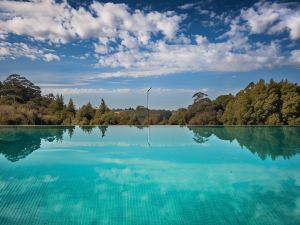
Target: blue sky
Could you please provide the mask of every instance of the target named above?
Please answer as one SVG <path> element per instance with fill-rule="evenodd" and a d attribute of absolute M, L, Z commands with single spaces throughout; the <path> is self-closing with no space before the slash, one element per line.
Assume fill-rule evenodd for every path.
<path fill-rule="evenodd" d="M 213 98 L 221 94 L 235 93 L 252 81 L 256 81 L 262 78 L 268 80 L 272 78 L 276 80 L 286 79 L 298 83 L 300 79 L 300 3 L 289 1 L 207 1 L 56 1 L 47 0 L 19 1 L 4 1 L 0 0 L 0 80 L 15 72 L 21 74 L 41 86 L 43 93 L 62 93 L 67 101 L 71 96 L 78 107 L 89 100 L 95 105 L 99 104 L 101 98 L 105 99 L 110 107 L 134 107 L 138 105 L 145 105 L 145 92 L 151 85 L 153 88 L 150 100 L 150 107 L 174 109 L 186 106 L 192 102 L 191 96 L 199 89 Z"/>

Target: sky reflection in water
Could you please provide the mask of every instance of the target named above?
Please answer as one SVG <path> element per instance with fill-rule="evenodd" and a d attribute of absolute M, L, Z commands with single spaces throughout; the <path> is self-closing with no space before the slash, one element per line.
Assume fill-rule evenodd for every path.
<path fill-rule="evenodd" d="M 276 224 L 300 224 L 300 157 L 300 127 L 181 127 L 177 126 L 131 127 L 122 126 L 110 127 L 0 127 L 0 224 Z"/>

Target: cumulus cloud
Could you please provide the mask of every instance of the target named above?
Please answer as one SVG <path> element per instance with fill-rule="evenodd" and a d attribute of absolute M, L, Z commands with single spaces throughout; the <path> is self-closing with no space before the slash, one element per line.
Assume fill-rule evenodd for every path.
<path fill-rule="evenodd" d="M 151 38 L 156 35 L 161 35 L 167 40 L 174 39 L 179 29 L 179 24 L 184 17 L 169 11 L 162 13 L 154 11 L 147 13 L 140 10 L 132 10 L 125 4 L 104 3 L 94 2 L 87 8 L 81 7 L 74 9 L 65 1 L 57 3 L 53 0 L 33 0 L 28 2 L 4 1 L 0 1 L 0 36 L 4 38 L 9 34 L 22 35 L 27 36 L 34 40 L 53 43 L 66 44 L 75 40 L 94 39 L 95 54 L 104 55 L 116 50 L 110 44 L 118 45 L 118 50 L 137 48 L 148 44 Z M 45 61 L 60 60 L 60 58 L 52 54 L 48 54 L 44 56 Z"/>
<path fill-rule="evenodd" d="M 58 56 L 52 53 L 46 53 L 52 50 L 46 49 L 39 49 L 35 47 L 28 45 L 24 43 L 11 43 L 3 41 L 4 42 L 0 42 L 0 60 L 3 60 L 8 58 L 13 59 L 20 58 L 18 57 L 23 57 L 31 59 L 31 60 L 42 59 L 46 61 L 58 60 L 59 62 L 60 58 Z"/>
<path fill-rule="evenodd" d="M 241 10 L 240 14 L 232 24 L 232 28 L 231 32 L 234 32 L 236 30 L 250 30 L 250 33 L 255 34 L 276 34 L 284 32 L 288 32 L 291 39 L 295 40 L 300 38 L 300 6 L 295 4 L 279 3 L 274 3 L 262 1 L 257 3 L 252 7 L 245 9 Z"/>
<path fill-rule="evenodd" d="M 119 77 L 124 76 L 133 77 L 137 77 L 153 75 L 158 75 L 182 72 L 213 71 L 249 71 L 264 68 L 271 68 L 278 64 L 282 63 L 284 59 L 280 54 L 279 46 L 274 42 L 267 45 L 259 43 L 253 46 L 247 42 L 240 40 L 229 40 L 225 42 L 217 43 L 210 43 L 205 38 L 197 36 L 196 39 L 197 44 L 176 44 L 170 45 L 163 42 L 158 42 L 149 46 L 149 50 L 141 52 L 138 49 L 126 51 L 121 51 L 106 56 L 100 57 L 99 61 L 97 65 L 102 66 L 119 68 L 120 67 L 125 68 L 125 71 L 107 72 L 95 76 L 104 78 L 109 77 Z"/>
<path fill-rule="evenodd" d="M 295 10 L 290 4 L 273 4 L 265 2 L 255 4 L 255 5 L 247 9 L 242 9 L 239 16 L 230 23 L 230 31 L 220 36 L 220 38 L 227 37 L 219 42 L 210 42 L 207 37 L 202 35 L 196 35 L 193 37 L 188 37 L 182 34 L 177 35 L 176 41 L 170 42 L 163 40 L 158 40 L 149 43 L 141 50 L 133 38 L 126 36 L 125 40 L 129 49 L 119 47 L 116 51 L 112 51 L 106 55 L 98 55 L 98 60 L 97 67 L 106 67 L 115 68 L 119 71 L 102 73 L 94 76 L 103 78 L 110 77 L 119 77 L 123 76 L 136 77 L 169 74 L 183 72 L 215 71 L 226 72 L 249 71 L 266 68 L 272 68 L 279 65 L 294 64 L 299 63 L 294 52 L 289 60 L 284 54 L 279 43 L 276 39 L 268 43 L 249 41 L 248 33 L 261 33 L 272 34 L 288 30 L 291 39 L 297 38 L 297 24 L 300 24 L 300 20 L 295 20 L 298 16 L 300 11 Z M 191 4 L 187 4 L 178 7 L 182 9 L 187 9 L 194 6 Z"/>
<path fill-rule="evenodd" d="M 159 13 L 154 11 L 149 13 L 145 13 L 139 10 L 131 11 L 126 4 L 102 3 L 94 2 L 87 8 L 80 7 L 77 9 L 72 8 L 66 1 L 57 4 L 54 0 L 33 0 L 28 2 L 10 1 L 0 1 L 0 20 L 1 34 L 13 33 L 19 35 L 26 35 L 38 40 L 45 40 L 57 43 L 66 43 L 75 38 L 85 39 L 90 38 L 99 38 L 101 42 L 101 37 L 112 38 L 123 38 L 119 35 L 124 31 L 129 32 L 141 42 L 145 42 L 149 35 L 161 33 L 168 38 L 173 38 L 178 30 L 178 24 L 182 20 L 181 16 L 176 15 L 172 12 Z"/>
<path fill-rule="evenodd" d="M 85 53 L 85 54 L 79 56 L 73 55 L 72 54 L 71 58 L 81 60 L 87 59 L 90 55 L 89 53 Z"/>
<path fill-rule="evenodd" d="M 187 17 L 172 11 L 161 12 L 153 11 L 146 12 L 138 9 L 132 10 L 127 4 L 104 3 L 94 2 L 86 7 L 72 8 L 65 0 L 59 3 L 52 0 L 33 0 L 28 2 L 10 1 L 0 1 L 0 38 L 6 38 L 11 34 L 28 37 L 39 42 L 62 45 L 77 41 L 88 40 L 93 44 L 93 56 L 98 61 L 93 66 L 103 68 L 108 68 L 114 72 L 105 72 L 83 77 L 85 80 L 112 77 L 137 77 L 170 74 L 182 72 L 217 71 L 224 72 L 235 71 L 248 71 L 290 64 L 295 65 L 300 64 L 297 52 L 284 53 L 279 41 L 275 39 L 268 42 L 250 41 L 249 34 L 275 34 L 287 32 L 291 40 L 300 39 L 300 14 L 299 5 L 280 3 L 260 2 L 249 8 L 242 9 L 237 17 L 230 21 L 224 15 L 220 17 L 224 19 L 224 26 L 230 25 L 230 30 L 217 37 L 217 41 L 203 35 L 193 35 L 185 33 L 181 23 Z M 47 61 L 60 61 L 60 57 L 51 52 L 35 48 L 27 48 L 25 43 L 13 43 L 8 47 L 9 42 L 4 42 L 7 47 L 0 47 L 0 57 L 4 58 L 24 56 L 34 60 L 39 57 Z M 178 7 L 182 9 L 188 9 L 195 6 L 193 2 Z M 84 59 L 90 56 L 83 55 L 70 57 Z M 218 17 L 214 13 L 210 12 L 210 17 Z M 17 52 L 16 48 L 22 50 Z"/>
<path fill-rule="evenodd" d="M 59 4 L 55 4 L 54 0 L 36 0 L 29 2 L 3 1 L 0 2 L 0 14 L 1 12 L 0 21 L 1 33 L 11 33 L 19 35 L 26 35 L 32 37 L 37 40 L 50 40 L 54 42 L 60 42 L 64 43 L 68 40 L 73 36 L 75 36 L 74 32 L 70 32 L 68 19 L 71 12 L 71 8 L 65 3 Z"/>
<path fill-rule="evenodd" d="M 292 52 L 291 50 L 291 55 L 289 59 L 291 64 L 293 64 L 300 65 L 300 50 L 293 50 Z"/>
<path fill-rule="evenodd" d="M 44 57 L 45 61 L 49 62 L 55 60 L 60 61 L 60 57 L 51 53 L 48 53 L 44 55 Z"/>

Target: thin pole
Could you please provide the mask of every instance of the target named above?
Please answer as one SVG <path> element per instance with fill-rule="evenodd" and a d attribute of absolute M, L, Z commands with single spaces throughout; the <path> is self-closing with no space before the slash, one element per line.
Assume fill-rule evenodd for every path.
<path fill-rule="evenodd" d="M 150 116 L 149 105 L 149 93 L 152 87 L 150 87 L 147 91 L 147 103 L 148 117 L 148 125 L 150 125 L 149 116 Z"/>

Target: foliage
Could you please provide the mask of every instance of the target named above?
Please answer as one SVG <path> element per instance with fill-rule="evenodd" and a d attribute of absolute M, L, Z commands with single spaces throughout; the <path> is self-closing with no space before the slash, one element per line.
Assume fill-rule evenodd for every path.
<path fill-rule="evenodd" d="M 291 125 L 300 124 L 299 118 L 300 116 L 300 89 L 299 85 L 291 83 L 287 81 L 276 82 L 272 80 L 268 83 L 263 80 L 261 80 L 255 84 L 248 85 L 245 89 L 238 92 L 236 96 L 229 101 L 221 118 L 221 122 L 225 124 L 242 125 L 274 125 L 287 124 Z"/>
<path fill-rule="evenodd" d="M 207 97 L 207 94 L 200 92 L 195 93 L 192 97 L 194 99 L 194 103 L 195 103 Z"/>
<path fill-rule="evenodd" d="M 165 110 L 149 110 L 149 118 L 148 115 L 148 109 L 143 106 L 137 106 L 136 109 L 131 108 L 127 109 L 110 109 L 102 98 L 99 107 L 94 108 L 90 102 L 77 109 L 76 108 L 72 99 L 65 106 L 63 96 L 50 94 L 42 96 L 40 88 L 24 77 L 15 74 L 11 75 L 0 84 L 0 124 L 7 125 L 22 125 L 20 124 L 39 125 L 108 125 L 124 124 L 131 125 L 165 124 L 178 125 L 279 125 L 285 124 L 292 125 L 300 125 L 300 88 L 298 84 L 292 83 L 285 81 L 276 82 L 272 79 L 268 84 L 264 80 L 260 80 L 256 83 L 251 82 L 246 88 L 240 91 L 234 96 L 230 94 L 226 95 L 222 95 L 213 100 L 209 99 L 205 93 L 198 92 L 193 95 L 194 102 L 186 108 L 181 108 L 175 111 Z"/>
<path fill-rule="evenodd" d="M 41 96 L 41 92 L 40 87 L 36 86 L 30 81 L 26 79 L 26 78 L 16 74 L 12 74 L 6 78 L 0 86 L 1 87 L 0 92 L 1 97 L 6 97 L 5 100 L 6 102 L 8 98 L 11 98 L 13 102 L 18 102 L 22 103 L 34 98 L 39 97 Z"/>
<path fill-rule="evenodd" d="M 169 119 L 169 124 L 174 125 L 183 125 L 187 124 L 187 119 L 186 117 L 187 113 L 187 109 L 182 108 L 173 113 L 171 117 Z"/>
<path fill-rule="evenodd" d="M 72 99 L 71 97 L 67 106 L 67 111 L 73 114 L 74 116 L 76 113 L 76 111 L 75 106 Z"/>
<path fill-rule="evenodd" d="M 75 121 L 76 124 L 85 125 L 89 125 L 91 120 L 93 119 L 95 115 L 95 111 L 96 111 L 92 106 L 90 102 L 89 102 L 85 105 L 84 105 L 80 108 L 79 109 L 76 114 Z"/>

